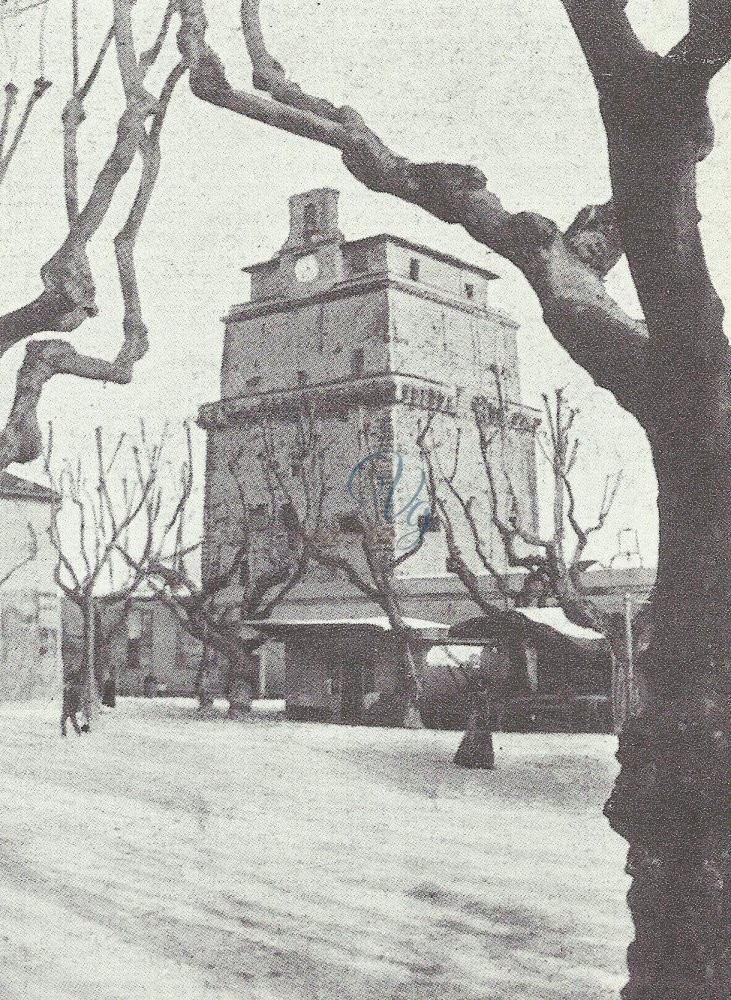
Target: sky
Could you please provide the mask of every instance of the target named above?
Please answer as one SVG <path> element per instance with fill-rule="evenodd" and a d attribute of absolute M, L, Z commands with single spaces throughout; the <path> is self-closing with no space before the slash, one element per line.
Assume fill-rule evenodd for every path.
<path fill-rule="evenodd" d="M 493 301 L 520 322 L 519 345 L 524 401 L 535 404 L 544 390 L 563 385 L 581 410 L 578 426 L 586 442 L 576 481 L 588 519 L 607 473 L 623 468 L 625 482 L 603 536 L 591 553 L 606 561 L 617 551 L 617 531 L 636 528 L 646 565 L 654 562 L 657 539 L 654 478 L 643 432 L 551 341 L 534 295 L 518 272 L 454 227 L 387 196 L 369 192 L 350 177 L 334 151 L 205 105 L 180 84 L 163 135 L 163 167 L 137 248 L 138 271 L 151 348 L 128 387 L 103 386 L 59 376 L 45 390 L 40 409 L 42 421 L 53 420 L 58 453 L 84 455 L 92 445 L 95 425 L 102 423 L 110 436 L 133 428 L 141 415 L 155 427 L 195 418 L 199 404 L 217 398 L 224 313 L 248 295 L 242 265 L 272 257 L 287 236 L 287 197 L 296 192 L 327 185 L 341 190 L 341 228 L 349 239 L 389 230 L 498 272 Z M 558 0 L 392 0 L 355 4 L 337 0 L 262 0 L 263 23 L 272 51 L 308 91 L 355 106 L 393 148 L 415 160 L 477 164 L 507 208 L 538 211 L 566 227 L 582 206 L 607 200 L 609 189 L 604 142 L 592 82 Z M 22 85 L 38 73 L 39 33 L 44 16 L 44 72 L 54 83 L 34 114 L 0 196 L 0 236 L 4 250 L 3 310 L 12 308 L 40 291 L 39 269 L 64 236 L 60 113 L 69 91 L 69 0 L 51 0 L 15 21 L 4 21 L 6 47 L 0 46 L 0 73 Z M 717 147 L 698 171 L 703 228 L 710 265 L 722 297 L 731 298 L 731 276 L 725 263 L 731 181 L 729 75 L 717 79 L 712 95 Z M 71 335 L 78 349 L 113 358 L 120 341 L 121 311 L 111 239 L 125 217 L 134 176 L 130 174 L 91 249 L 101 314 Z M 115 118 L 121 108 L 113 58 L 108 58 L 81 134 L 82 180 L 87 189 L 112 141 Z M 235 85 L 250 87 L 250 69 L 237 19 L 239 0 L 209 1 L 210 38 Z M 629 14 L 645 43 L 665 52 L 685 31 L 687 3 L 671 0 L 630 0 Z M 111 2 L 80 0 L 83 73 L 111 19 Z M 23 348 L 15 348 L 0 363 L 0 408 L 7 410 Z M 134 13 L 141 38 L 146 45 L 165 5 L 155 0 L 138 0 Z M 625 264 L 609 277 L 610 287 L 628 311 L 639 313 Z M 196 430 L 196 451 L 202 460 L 204 435 Z M 163 68 L 172 66 L 176 51 L 167 48 Z M 38 477 L 38 468 L 17 470 Z"/>

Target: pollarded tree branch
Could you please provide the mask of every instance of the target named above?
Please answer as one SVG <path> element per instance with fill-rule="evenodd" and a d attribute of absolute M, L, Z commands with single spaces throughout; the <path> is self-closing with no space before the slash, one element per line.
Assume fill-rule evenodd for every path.
<path fill-rule="evenodd" d="M 2 142 L 0 142 L 0 185 L 4 179 L 13 157 L 17 150 L 33 110 L 37 103 L 52 84 L 42 76 L 34 80 L 34 85 L 6 152 L 2 152 L 9 125 L 10 116 L 17 96 L 17 89 L 11 84 L 6 87 L 6 102 L 2 126 Z"/>
<path fill-rule="evenodd" d="M 346 168 L 371 190 L 388 193 L 418 206 L 445 221 L 462 225 L 477 241 L 510 260 L 523 271 L 541 300 L 548 325 L 558 342 L 604 387 L 616 395 L 623 406 L 635 413 L 642 409 L 646 383 L 642 371 L 646 343 L 643 329 L 610 298 L 597 271 L 574 250 L 576 239 L 565 241 L 554 222 L 526 213 L 513 214 L 503 207 L 497 196 L 486 188 L 485 174 L 471 165 L 438 163 L 415 163 L 391 151 L 353 108 L 339 107 L 306 93 L 288 79 L 280 63 L 268 53 L 260 26 L 258 0 L 243 0 L 242 26 L 253 65 L 255 86 L 268 92 L 273 100 L 232 88 L 221 62 L 206 40 L 206 22 L 202 0 L 180 0 L 181 24 L 177 43 L 190 70 L 191 89 L 200 99 L 262 123 L 340 149 Z M 621 355 L 630 348 L 632 363 L 626 363 Z"/>
<path fill-rule="evenodd" d="M 0 124 L 0 159 L 3 155 L 5 144 L 9 130 L 12 113 L 16 104 L 19 91 L 17 85 L 12 82 L 8 82 L 5 86 L 4 90 L 5 94 L 5 101 L 2 121 Z"/>
<path fill-rule="evenodd" d="M 178 64 L 168 76 L 158 101 L 143 88 L 143 78 L 160 49 L 155 44 L 142 68 L 136 56 L 132 33 L 130 0 L 115 0 L 114 24 L 102 44 L 88 78 L 77 86 L 64 111 L 64 173 L 69 232 L 61 246 L 40 271 L 45 290 L 33 301 L 0 317 L 0 353 L 31 335 L 48 331 L 70 332 L 97 312 L 94 284 L 87 254 L 87 246 L 104 219 L 123 177 L 127 174 L 139 151 L 144 163 L 135 197 L 126 222 L 114 242 L 125 310 L 123 346 L 114 362 L 79 354 L 69 343 L 55 340 L 30 344 L 16 381 L 16 395 L 7 423 L 0 436 L 0 468 L 13 461 L 27 461 L 39 455 L 42 443 L 35 411 L 44 385 L 54 374 L 72 374 L 79 377 L 125 384 L 131 380 L 134 365 L 147 351 L 147 331 L 143 322 L 133 259 L 134 243 L 152 194 L 159 167 L 160 154 L 159 137 L 170 97 L 185 68 Z M 112 37 L 116 42 L 117 58 L 127 103 L 118 123 L 116 142 L 99 172 L 83 209 L 78 204 L 76 137 L 83 118 L 83 101 L 95 82 Z"/>
<path fill-rule="evenodd" d="M 57 340 L 30 342 L 16 381 L 16 394 L 6 425 L 0 436 L 0 468 L 14 461 L 26 462 L 40 455 L 42 440 L 36 412 L 43 386 L 55 374 L 69 374 L 88 379 L 124 384 L 131 382 L 135 363 L 147 352 L 148 338 L 143 318 L 133 258 L 134 244 L 153 192 L 160 165 L 160 134 L 173 89 L 185 71 L 180 63 L 168 75 L 158 101 L 140 97 L 140 91 L 130 88 L 131 101 L 120 120 L 117 141 L 100 174 L 85 207 L 76 218 L 62 247 L 43 270 L 46 289 L 35 302 L 0 320 L 0 336 L 5 322 L 15 325 L 16 340 L 47 329 L 73 329 L 95 311 L 93 284 L 84 247 L 105 216 L 116 188 L 131 165 L 138 149 L 142 155 L 143 165 L 137 191 L 126 221 L 114 241 L 125 312 L 123 324 L 124 340 L 117 358 L 111 362 L 80 354 L 68 342 Z M 152 120 L 149 129 L 144 122 L 151 112 Z"/>
<path fill-rule="evenodd" d="M 561 0 L 582 49 L 599 91 L 613 88 L 618 80 L 643 74 L 652 62 L 653 54 L 644 47 L 637 36 L 625 12 L 628 0 Z"/>
<path fill-rule="evenodd" d="M 697 74 L 703 79 L 709 80 L 725 66 L 731 58 L 731 5 L 725 0 L 694 0 L 689 4 L 690 28 L 688 33 L 668 54 L 666 58 L 675 61 Z"/>

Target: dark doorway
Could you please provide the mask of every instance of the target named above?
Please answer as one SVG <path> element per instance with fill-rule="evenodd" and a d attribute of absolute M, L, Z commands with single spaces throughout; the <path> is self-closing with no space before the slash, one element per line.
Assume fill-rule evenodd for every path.
<path fill-rule="evenodd" d="M 342 663 L 341 670 L 341 722 L 351 725 L 358 725 L 361 721 L 363 696 L 363 672 L 362 663 L 351 658 L 349 658 Z"/>

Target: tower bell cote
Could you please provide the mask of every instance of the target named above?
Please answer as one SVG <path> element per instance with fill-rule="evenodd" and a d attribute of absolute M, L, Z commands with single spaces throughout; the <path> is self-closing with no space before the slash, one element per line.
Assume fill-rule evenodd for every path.
<path fill-rule="evenodd" d="M 338 227 L 338 204 L 339 192 L 333 189 L 321 188 L 294 195 L 289 200 L 290 226 L 288 237 L 280 252 L 292 252 L 296 254 L 306 252 L 319 244 L 333 242 L 342 243 L 345 239 Z"/>

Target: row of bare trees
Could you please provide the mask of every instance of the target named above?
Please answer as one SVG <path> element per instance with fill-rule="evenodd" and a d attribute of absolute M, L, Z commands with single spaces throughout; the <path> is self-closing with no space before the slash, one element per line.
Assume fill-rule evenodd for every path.
<path fill-rule="evenodd" d="M 480 169 L 467 164 L 417 162 L 392 150 L 357 111 L 304 91 L 269 51 L 260 20 L 260 0 L 241 0 L 241 24 L 252 71 L 253 90 L 234 87 L 207 36 L 206 0 L 170 0 L 153 35 L 141 46 L 133 28 L 132 0 L 113 0 L 110 30 L 95 53 L 88 54 L 75 0 L 71 0 L 70 57 L 73 85 L 63 113 L 63 179 L 68 227 L 60 244 L 40 270 L 41 290 L 0 315 L 0 351 L 28 339 L 7 424 L 0 435 L 0 467 L 39 455 L 42 441 L 35 410 L 44 385 L 58 373 L 126 384 L 148 344 L 134 262 L 134 246 L 159 172 L 161 132 L 169 99 L 184 74 L 194 95 L 212 106 L 335 149 L 349 172 L 371 190 L 391 194 L 464 231 L 518 268 L 539 300 L 547 329 L 568 354 L 645 429 L 659 482 L 660 550 L 650 641 L 643 664 L 647 693 L 644 709 L 622 735 L 620 778 L 607 809 L 612 824 L 631 844 L 631 869 L 636 882 L 630 901 L 637 929 L 626 996 L 643 1000 L 715 1000 L 729 991 L 727 911 L 731 724 L 728 666 L 731 655 L 731 356 L 723 325 L 724 309 L 706 264 L 696 186 L 698 167 L 714 149 L 708 93 L 731 57 L 731 14 L 727 0 L 690 0 L 686 27 L 667 53 L 650 50 L 634 28 L 627 0 L 560 0 L 555 17 L 568 20 L 588 66 L 607 147 L 609 202 L 581 210 L 567 231 L 535 211 L 506 209 Z M 143 161 L 140 179 L 115 246 L 125 311 L 121 349 L 113 361 L 81 354 L 65 339 L 35 339 L 37 334 L 72 332 L 97 311 L 88 250 L 125 176 L 136 159 Z M 114 50 L 123 104 L 111 150 L 84 199 L 79 194 L 79 137 L 89 93 L 97 84 L 101 64 Z M 42 64 L 26 105 L 17 101 L 14 79 L 6 84 L 2 179 L 8 181 L 26 120 L 48 89 Z M 644 316 L 636 320 L 612 297 L 604 280 L 625 256 Z M 174 20 L 178 57 L 155 96 L 147 87 Z M 483 37 L 490 45 L 489 19 L 500 14 L 486 9 Z M 41 5 L 16 0 L 9 13 Z"/>
<path fill-rule="evenodd" d="M 363 458 L 349 478 L 348 493 L 353 504 L 346 533 L 333 524 L 328 502 L 348 470 L 336 470 L 328 459 L 323 422 L 311 408 L 296 413 L 284 447 L 270 418 L 251 424 L 243 449 L 226 460 L 237 503 L 211 501 L 202 573 L 197 572 L 201 539 L 195 537 L 190 509 L 193 487 L 191 431 L 185 428 L 185 458 L 167 430 L 155 441 L 143 422 L 137 437 L 123 435 L 109 446 L 97 428 L 93 469 L 85 468 L 81 461 L 56 463 L 52 433 L 44 461 L 49 481 L 67 502 L 55 513 L 50 536 L 59 556 L 57 581 L 82 618 L 85 704 L 92 714 L 101 674 L 100 652 L 123 622 L 133 596 L 155 595 L 204 649 L 195 686 L 201 708 L 211 703 L 216 663 L 225 663 L 224 691 L 232 714 L 247 709 L 258 684 L 257 652 L 267 637 L 255 627 L 312 572 L 321 572 L 354 588 L 387 618 L 400 682 L 394 705 L 378 709 L 407 726 L 421 726 L 422 656 L 418 631 L 410 625 L 398 572 L 425 544 L 429 522 L 443 535 L 452 569 L 479 610 L 494 615 L 496 598 L 503 613 L 525 604 L 556 604 L 576 623 L 590 626 L 617 640 L 615 661 L 623 663 L 624 649 L 609 620 L 585 593 L 582 557 L 591 538 L 604 527 L 622 479 L 620 474 L 606 478 L 595 521 L 585 527 L 580 523 L 572 478 L 580 443 L 573 429 L 577 412 L 562 391 L 544 399 L 545 430 L 539 437 L 552 497 L 552 533 L 541 536 L 534 513 L 521 508 L 509 466 L 511 409 L 496 371 L 494 392 L 473 404 L 473 428 L 480 442 L 481 475 L 459 479 L 463 450 L 462 429 L 449 436 L 432 418 L 421 425 L 414 458 L 423 481 L 401 512 L 394 509 L 393 490 L 401 474 L 402 457 L 378 446 L 362 419 L 359 446 Z M 624 718 L 626 686 L 615 669 L 615 718 Z M 483 690 L 485 677 L 468 675 Z M 114 609 L 101 620 L 100 607 Z M 252 477 L 252 455 L 259 475 Z"/>

